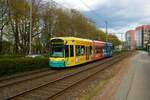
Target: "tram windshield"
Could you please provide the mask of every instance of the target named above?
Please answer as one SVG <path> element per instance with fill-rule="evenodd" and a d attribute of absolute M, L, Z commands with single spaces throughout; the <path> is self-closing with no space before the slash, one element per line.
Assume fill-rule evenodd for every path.
<path fill-rule="evenodd" d="M 63 40 L 59 39 L 55 39 L 51 41 L 51 50 L 50 57 L 59 57 L 57 58 L 61 57 L 60 58 L 64 57 L 64 44 Z"/>

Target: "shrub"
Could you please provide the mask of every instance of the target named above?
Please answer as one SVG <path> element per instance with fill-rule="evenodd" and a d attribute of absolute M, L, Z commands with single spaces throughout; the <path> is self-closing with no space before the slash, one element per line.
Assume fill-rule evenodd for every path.
<path fill-rule="evenodd" d="M 22 55 L 0 55 L 0 59 L 11 58 L 15 59 L 13 58 L 20 58 L 25 56 Z"/>
<path fill-rule="evenodd" d="M 25 71 L 29 71 L 37 69 L 44 68 L 48 67 L 48 58 L 25 58 L 23 57 L 19 58 L 15 58 L 11 59 L 13 58 L 8 58 L 4 57 L 6 58 L 0 59 L 0 76 L 4 75 L 8 75 L 16 73 L 25 72 Z"/>

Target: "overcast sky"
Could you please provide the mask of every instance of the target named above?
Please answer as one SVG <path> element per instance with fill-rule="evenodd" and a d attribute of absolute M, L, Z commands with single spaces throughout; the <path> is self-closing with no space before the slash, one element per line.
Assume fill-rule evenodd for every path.
<path fill-rule="evenodd" d="M 105 25 L 104 21 L 108 21 L 109 32 L 121 33 L 125 33 L 126 31 L 130 29 L 134 29 L 136 26 L 144 24 L 150 24 L 150 0 L 53 0 L 56 2 L 68 8 L 73 8 L 78 10 L 82 13 L 89 18 L 91 18 L 96 24 L 97 28 L 103 29 L 104 31 Z"/>

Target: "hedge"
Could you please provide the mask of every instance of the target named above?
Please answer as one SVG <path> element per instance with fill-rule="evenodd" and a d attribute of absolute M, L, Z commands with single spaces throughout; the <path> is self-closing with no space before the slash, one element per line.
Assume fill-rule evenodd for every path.
<path fill-rule="evenodd" d="M 26 57 L 23 55 L 0 55 L 0 59 L 9 58 L 13 58 L 11 59 L 17 58 Z"/>
<path fill-rule="evenodd" d="M 6 58 L 0 59 L 0 76 L 13 74 L 22 72 L 29 71 L 37 69 L 44 68 L 48 67 L 48 58 L 28 58 L 22 57 L 20 58 L 13 58 L 15 59 L 10 58 Z"/>

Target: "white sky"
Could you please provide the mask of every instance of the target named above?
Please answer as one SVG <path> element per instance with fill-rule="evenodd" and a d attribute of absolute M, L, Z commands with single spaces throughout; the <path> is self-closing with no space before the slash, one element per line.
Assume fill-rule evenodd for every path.
<path fill-rule="evenodd" d="M 111 25 L 109 26 L 108 24 L 109 30 L 110 32 L 114 33 L 124 33 L 128 30 L 130 29 L 134 29 L 136 26 L 144 24 L 150 24 L 150 0 L 53 0 L 56 2 L 68 8 L 72 8 L 76 9 L 80 11 L 88 17 L 89 17 L 96 22 L 97 27 L 103 30 L 105 26 L 105 24 L 101 21 L 104 20 L 111 20 L 109 23 L 109 21 L 107 22 Z M 98 18 L 97 15 L 96 15 L 92 13 L 93 11 L 97 13 L 102 18 Z M 44 1 L 48 1 L 50 0 L 46 0 Z"/>

